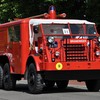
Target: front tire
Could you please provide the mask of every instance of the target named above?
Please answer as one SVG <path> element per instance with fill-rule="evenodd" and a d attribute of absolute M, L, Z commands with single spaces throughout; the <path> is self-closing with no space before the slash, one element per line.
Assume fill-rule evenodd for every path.
<path fill-rule="evenodd" d="M 94 92 L 98 92 L 100 88 L 100 80 L 88 80 L 86 81 L 85 81 L 87 89 L 88 89 L 88 91 Z"/>
<path fill-rule="evenodd" d="M 0 89 L 3 88 L 3 70 L 1 64 L 0 67 Z"/>
<path fill-rule="evenodd" d="M 35 66 L 32 62 L 29 66 L 28 71 L 28 75 L 27 79 L 28 83 L 28 87 L 30 92 L 35 94 L 40 93 L 42 92 L 43 88 L 42 78 L 40 74 L 36 72 Z"/>
<path fill-rule="evenodd" d="M 3 68 L 4 72 L 4 78 L 3 76 L 4 89 L 7 90 L 11 90 L 15 89 L 16 83 L 16 79 L 14 79 L 14 78 L 10 73 L 10 68 L 8 63 L 7 62 L 4 66 L 4 70 Z"/>

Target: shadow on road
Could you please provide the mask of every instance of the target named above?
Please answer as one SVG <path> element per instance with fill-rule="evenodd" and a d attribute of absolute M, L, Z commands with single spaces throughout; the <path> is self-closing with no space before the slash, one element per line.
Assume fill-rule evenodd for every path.
<path fill-rule="evenodd" d="M 62 90 L 58 89 L 56 86 L 51 89 L 48 89 L 48 88 L 44 86 L 44 88 L 42 94 L 56 93 L 67 93 L 65 92 L 69 93 L 72 92 L 70 93 L 77 92 L 87 92 L 87 89 L 83 89 L 78 87 L 78 88 L 74 86 L 68 86 L 66 89 Z M 28 86 L 27 84 L 18 84 L 17 83 L 16 88 L 14 91 L 22 92 L 29 93 Z"/>
<path fill-rule="evenodd" d="M 62 90 L 57 88 L 58 87 L 51 88 L 53 89 L 48 89 L 45 87 L 43 91 L 44 94 L 51 93 L 68 93 L 72 92 L 70 93 L 75 92 L 87 92 L 87 90 L 85 89 L 80 89 L 75 87 L 69 86 L 67 88 Z"/>

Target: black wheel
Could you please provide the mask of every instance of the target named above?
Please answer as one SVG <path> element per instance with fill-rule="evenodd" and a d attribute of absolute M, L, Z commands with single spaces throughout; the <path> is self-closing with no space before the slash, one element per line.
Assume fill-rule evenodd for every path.
<path fill-rule="evenodd" d="M 14 78 L 10 73 L 10 71 L 9 64 L 7 62 L 4 66 L 4 70 L 3 68 L 4 72 L 3 80 L 4 86 L 5 91 L 6 90 L 10 90 L 15 89 L 16 84 L 16 80 Z"/>
<path fill-rule="evenodd" d="M 3 88 L 3 70 L 1 64 L 0 67 L 0 89 Z"/>
<path fill-rule="evenodd" d="M 56 83 L 58 88 L 61 89 L 65 89 L 67 86 L 69 81 L 68 80 L 64 80 L 62 81 L 57 81 Z"/>
<path fill-rule="evenodd" d="M 30 92 L 35 94 L 40 93 L 42 92 L 43 88 L 43 84 L 41 75 L 38 73 L 36 71 L 35 67 L 33 63 L 32 62 L 29 66 L 28 71 L 28 75 L 27 79 L 28 83 L 28 87 Z"/>
<path fill-rule="evenodd" d="M 54 87 L 55 82 L 53 81 L 46 80 L 45 83 L 46 87 L 50 89 Z"/>
<path fill-rule="evenodd" d="M 87 89 L 88 89 L 88 91 L 94 92 L 98 92 L 100 88 L 100 80 L 88 80 L 86 81 L 85 81 Z"/>

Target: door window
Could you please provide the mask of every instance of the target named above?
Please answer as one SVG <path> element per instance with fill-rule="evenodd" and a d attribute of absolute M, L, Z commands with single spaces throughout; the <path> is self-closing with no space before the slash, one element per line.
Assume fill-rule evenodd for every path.
<path fill-rule="evenodd" d="M 8 28 L 9 36 L 9 40 L 12 41 L 16 42 L 20 41 L 20 26 L 18 25 L 16 26 L 12 26 Z"/>

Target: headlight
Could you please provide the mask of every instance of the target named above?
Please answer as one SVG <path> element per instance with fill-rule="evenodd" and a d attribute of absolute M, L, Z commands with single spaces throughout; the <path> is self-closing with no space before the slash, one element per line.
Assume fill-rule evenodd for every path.
<path fill-rule="evenodd" d="M 100 51 L 96 51 L 96 56 L 100 56 Z"/>
<path fill-rule="evenodd" d="M 60 52 L 56 51 L 55 54 L 56 57 L 60 56 Z"/>
<path fill-rule="evenodd" d="M 98 40 L 100 43 L 100 37 L 99 35 Z"/>
<path fill-rule="evenodd" d="M 48 37 L 48 41 L 49 43 L 53 43 L 54 41 L 54 37 Z"/>

